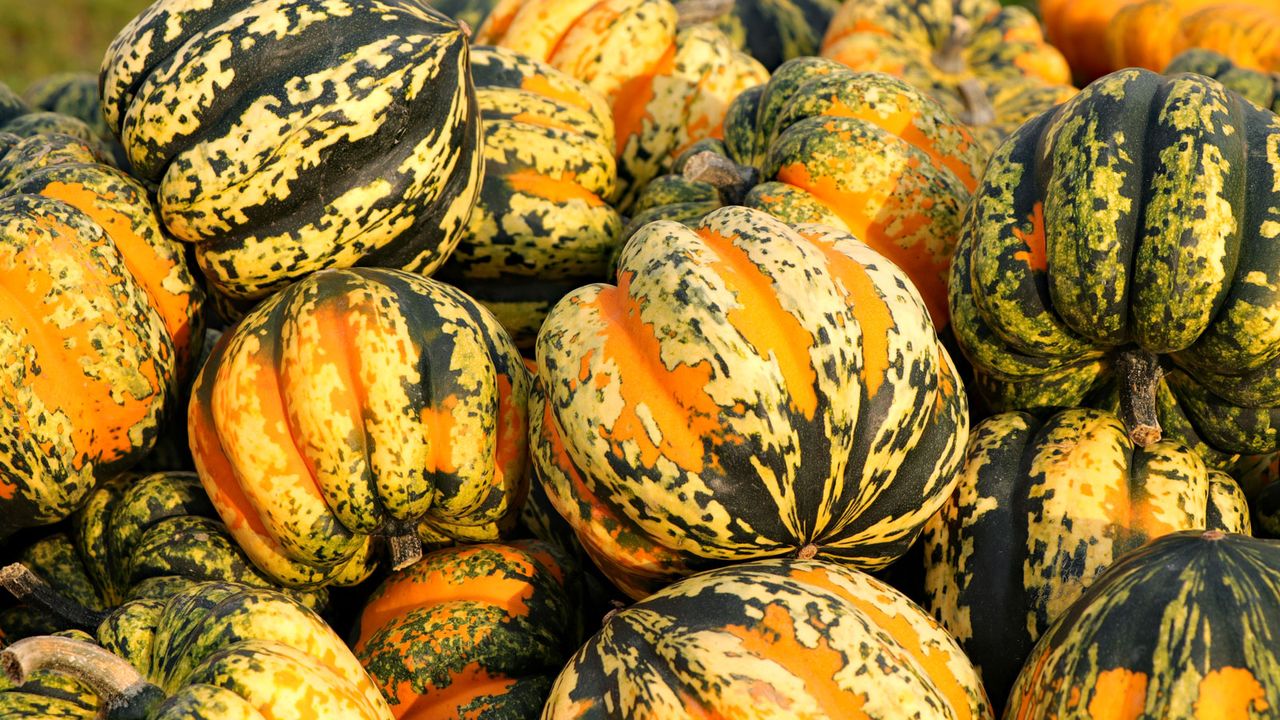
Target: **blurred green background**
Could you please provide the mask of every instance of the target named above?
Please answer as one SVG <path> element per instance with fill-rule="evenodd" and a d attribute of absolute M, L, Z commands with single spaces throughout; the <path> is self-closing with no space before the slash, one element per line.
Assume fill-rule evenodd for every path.
<path fill-rule="evenodd" d="M 150 0 L 0 0 L 0 80 L 21 93 L 31 81 L 54 72 L 78 70 L 96 72 L 107 47 L 118 31 L 143 9 L 150 4 Z"/>

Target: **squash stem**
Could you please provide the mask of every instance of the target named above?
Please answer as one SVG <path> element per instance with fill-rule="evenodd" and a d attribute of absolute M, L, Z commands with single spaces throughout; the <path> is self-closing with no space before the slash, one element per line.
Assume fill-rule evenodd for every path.
<path fill-rule="evenodd" d="M 1162 374 L 1158 358 L 1153 354 L 1140 349 L 1130 349 L 1121 352 L 1117 360 L 1117 369 L 1120 376 L 1120 402 L 1122 419 L 1133 442 L 1140 447 L 1147 447 L 1159 441 L 1162 435 L 1157 413 L 1157 390 Z"/>
<path fill-rule="evenodd" d="M 107 613 L 90 609 L 57 591 L 42 578 L 21 563 L 13 563 L 0 569 L 0 584 L 22 603 L 42 609 L 76 628 L 90 631 L 94 631 L 105 618 Z"/>
<path fill-rule="evenodd" d="M 755 168 L 738 164 L 721 154 L 709 150 L 692 155 L 685 163 L 682 175 L 689 180 L 709 183 L 718 190 L 722 201 L 727 205 L 741 205 L 750 189 L 758 184 L 759 174 Z"/>
<path fill-rule="evenodd" d="M 934 53 L 932 59 L 934 65 L 945 73 L 954 74 L 962 73 L 966 68 L 964 53 L 972 41 L 973 33 L 972 26 L 968 19 L 960 15 L 955 15 L 952 19 L 949 35 L 946 40 Z"/>
<path fill-rule="evenodd" d="M 103 716 L 109 720 L 145 720 L 153 707 L 164 700 L 164 693 L 159 687 L 150 683 L 128 662 L 101 647 L 89 642 L 60 636 L 37 636 L 20 640 L 0 652 L 0 669 L 8 679 L 16 685 L 21 685 L 36 672 L 50 671 L 68 675 L 90 687 L 99 697 Z"/>
<path fill-rule="evenodd" d="M 809 543 L 799 549 L 796 554 L 797 559 L 808 560 L 812 559 L 817 555 L 819 548 L 815 543 Z"/>
<path fill-rule="evenodd" d="M 387 540 L 391 555 L 392 569 L 398 571 L 419 561 L 423 556 L 423 545 L 415 532 L 411 531 L 388 535 Z"/>
<path fill-rule="evenodd" d="M 716 21 L 733 10 L 736 0 L 679 0 L 675 5 L 678 15 L 677 28 L 683 28 L 704 23 Z"/>
<path fill-rule="evenodd" d="M 958 89 L 964 103 L 965 108 L 958 119 L 966 125 L 978 127 L 990 125 L 995 122 L 996 118 L 995 110 L 987 96 L 984 83 L 974 78 L 967 78 L 959 84 Z"/>

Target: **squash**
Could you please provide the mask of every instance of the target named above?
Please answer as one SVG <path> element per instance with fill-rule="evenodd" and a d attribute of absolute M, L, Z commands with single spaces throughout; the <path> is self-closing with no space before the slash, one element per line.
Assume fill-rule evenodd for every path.
<path fill-rule="evenodd" d="M 557 679 L 542 716 L 545 720 L 611 718 L 646 720 L 720 717 L 916 719 L 992 718 L 991 709 L 971 664 L 943 629 L 897 590 L 863 573 L 822 561 L 776 558 L 709 571 L 685 579 L 609 617 L 604 627 L 579 650 Z"/>
<path fill-rule="evenodd" d="M 1226 54 L 1239 65 L 1256 70 L 1280 72 L 1280 8 L 1273 1 L 1190 3 L 1167 0 L 1145 0 L 1119 9 L 1107 27 L 1106 41 L 1112 68 L 1141 67 L 1157 71 L 1164 68 L 1183 50 L 1200 48 Z"/>
<path fill-rule="evenodd" d="M 279 592 L 224 583 L 199 583 L 167 600 L 138 600 L 118 608 L 96 629 L 97 644 L 64 637 L 38 636 L 21 640 L 0 652 L 0 665 L 19 688 L 0 694 L 0 716 L 30 717 L 33 703 L 49 716 L 76 718 L 126 717 L 144 720 L 181 720 L 212 717 L 239 718 L 270 717 L 278 720 L 329 717 L 356 720 L 391 720 L 390 710 L 354 656 L 337 635 L 316 614 Z M 94 691 L 98 698 L 51 692 L 47 685 L 24 686 L 25 679 L 43 672 L 57 673 Z"/>
<path fill-rule="evenodd" d="M 489 544 L 444 549 L 426 555 L 417 563 L 393 574 L 376 589 L 362 611 L 355 633 L 354 651 L 390 705 L 395 718 L 466 717 L 484 718 L 535 717 L 545 702 L 553 680 L 581 639 L 574 633 L 576 610 L 566 589 L 567 569 L 549 546 L 534 540 L 504 545 Z"/>
<path fill-rule="evenodd" d="M 651 223 L 629 240 L 619 262 L 616 285 L 591 285 L 571 293 L 553 309 L 537 339 L 537 373 L 529 408 L 533 459 L 549 499 L 605 575 L 634 599 L 702 568 L 800 552 L 871 569 L 883 567 L 903 553 L 954 486 L 968 426 L 966 398 L 918 294 L 901 270 L 849 234 L 827 226 L 803 225 L 793 229 L 761 211 L 729 206 L 709 214 L 694 230 L 666 221 Z"/>
<path fill-rule="evenodd" d="M 436 276 L 458 287 L 492 310 L 521 349 L 530 349 L 546 313 L 563 294 L 576 287 L 604 279 L 609 256 L 617 243 L 622 219 L 608 201 L 617 182 L 612 118 L 604 98 L 580 81 L 546 65 L 502 48 L 478 46 L 472 48 L 472 72 L 484 128 L 485 174 L 479 200 L 457 247 Z"/>
<path fill-rule="evenodd" d="M 145 188 L 125 174 L 101 163 L 89 145 L 64 134 L 36 134 L 23 139 L 0 133 L 0 273 L 8 289 L 0 303 L 0 354 L 7 358 L 0 382 L 0 540 L 21 528 L 55 522 L 77 509 L 94 483 L 127 469 L 150 449 L 166 419 L 163 412 L 200 348 L 203 294 L 187 267 L 180 246 L 162 231 Z"/>
<path fill-rule="evenodd" d="M 27 570 L 48 583 L 54 591 L 95 612 L 105 612 L 137 597 L 165 597 L 192 583 L 208 580 L 232 581 L 254 587 L 274 588 L 272 584 L 256 571 L 219 520 L 194 473 L 174 472 L 135 477 L 125 474 L 99 484 L 89 495 L 84 507 L 70 518 L 66 531 L 41 538 L 24 549 L 18 558 Z M 9 639 L 53 632 L 67 628 L 63 619 L 49 615 L 37 602 L 0 610 L 0 625 Z M 325 591 L 291 593 L 302 603 L 317 610 L 325 605 Z M 14 594 L 31 586 L 31 581 L 0 572 L 0 582 Z"/>
<path fill-rule="evenodd" d="M 501 0 L 476 32 L 476 43 L 502 46 L 544 62 L 583 81 L 606 98 L 613 112 L 619 183 L 610 201 L 625 213 L 640 190 L 691 143 L 721 134 L 725 109 L 741 91 L 768 81 L 768 71 L 755 60 L 735 49 L 727 36 L 704 22 L 677 31 L 678 11 L 668 0 Z"/>
<path fill-rule="evenodd" d="M 95 73 L 83 72 L 64 72 L 46 76 L 35 81 L 23 93 L 24 100 L 35 110 L 52 112 L 70 116 L 83 121 L 108 148 L 112 164 L 128 171 L 128 160 L 123 148 L 106 122 L 99 97 L 98 78 Z"/>
<path fill-rule="evenodd" d="M 1264 108 L 1280 113 L 1280 72 L 1267 73 L 1235 65 L 1228 56 L 1211 50 L 1194 49 L 1179 53 L 1164 70 L 1165 75 L 1187 72 L 1197 73 L 1216 79 L 1228 89 L 1236 92 Z"/>
<path fill-rule="evenodd" d="M 1145 447 L 1167 433 L 1219 463 L 1233 453 L 1261 454 L 1280 449 L 1280 299 L 1266 278 L 1280 277 L 1280 258 L 1268 244 L 1280 235 L 1280 159 L 1266 149 L 1280 144 L 1280 116 L 1252 105 L 1209 78 L 1188 74 L 1166 77 L 1133 68 L 1097 80 L 1073 100 L 1023 126 L 992 157 L 968 215 L 952 267 L 950 302 L 958 342 L 975 369 L 976 385 L 995 411 L 1088 405 L 1119 408 L 1135 442 Z"/>
<path fill-rule="evenodd" d="M 924 535 L 927 607 L 953 635 L 977 667 L 991 697 L 1005 699 L 1026 656 L 1049 625 L 1087 589 L 1096 576 L 1119 557 L 1154 538 L 1179 530 L 1210 529 L 1249 534 L 1251 528 L 1244 493 L 1227 474 L 1207 468 L 1199 455 L 1168 439 L 1145 448 L 1135 448 L 1117 416 L 1099 410 L 1071 409 L 1040 422 L 1025 413 L 1005 413 L 983 420 L 972 431 L 958 488 L 941 510 L 926 523 Z"/>
<path fill-rule="evenodd" d="M 818 222 L 852 233 L 902 268 L 920 291 L 937 327 L 948 325 L 946 286 L 951 254 L 958 239 L 963 212 L 983 167 L 985 151 L 975 142 L 970 132 L 930 98 L 895 78 L 879 73 L 856 73 L 830 59 L 804 58 L 784 63 L 766 86 L 743 93 L 727 111 L 724 143 L 706 142 L 695 146 L 677 161 L 675 168 L 685 179 L 708 184 L 673 193 L 673 179 L 663 179 L 639 199 L 632 229 L 653 219 L 696 220 L 699 208 L 739 204 L 766 211 L 790 224 Z M 696 203 L 679 208 L 662 208 L 668 202 Z M 714 200 L 711 185 L 719 191 L 719 201 Z"/>
<path fill-rule="evenodd" d="M 358 268 L 318 272 L 274 295 L 223 336 L 195 381 L 188 417 L 192 453 L 205 490 L 234 537 L 265 576 L 292 588 L 354 583 L 368 576 L 376 563 L 374 536 L 389 538 L 397 567 L 412 562 L 422 543 L 491 542 L 515 523 L 526 490 L 528 374 L 515 347 L 491 314 L 452 286 L 397 270 Z"/>
<path fill-rule="evenodd" d="M 817 54 L 823 35 L 840 4 L 840 0 L 732 0 L 728 11 L 713 22 L 736 44 L 744 48 L 768 70 L 772 71 L 787 60 Z"/>
<path fill-rule="evenodd" d="M 1280 454 L 1257 455 L 1238 458 L 1231 466 L 1230 473 L 1236 478 L 1247 497 L 1254 534 L 1259 537 L 1280 539 L 1280 481 Z"/>
<path fill-rule="evenodd" d="M 1074 95 L 1069 67 L 1060 52 L 1044 40 L 1039 24 L 1032 13 L 1024 7 L 1002 7 L 997 0 L 846 0 L 831 22 L 822 44 L 822 55 L 857 70 L 889 73 L 930 94 L 959 119 L 972 127 L 992 147 L 1023 122 Z"/>
<path fill-rule="evenodd" d="M 158 201 L 165 224 L 177 238 L 195 244 L 195 255 L 213 290 L 245 309 L 285 285 L 320 269 L 360 265 L 398 268 L 428 274 L 440 266 L 456 244 L 479 191 L 483 160 L 465 35 L 457 24 L 415 0 L 229 0 L 214 3 L 158 0 L 116 35 L 102 63 L 101 82 L 105 117 L 125 147 L 135 173 L 159 186 Z"/>
<path fill-rule="evenodd" d="M 1276 543 L 1215 531 L 1184 531 L 1168 535 L 1126 555 L 1101 575 L 1040 639 L 1019 676 L 1004 717 L 1025 720 L 1112 718 L 1265 718 L 1280 706 L 1280 684 L 1276 682 L 1278 618 L 1280 614 L 1280 547 Z"/>

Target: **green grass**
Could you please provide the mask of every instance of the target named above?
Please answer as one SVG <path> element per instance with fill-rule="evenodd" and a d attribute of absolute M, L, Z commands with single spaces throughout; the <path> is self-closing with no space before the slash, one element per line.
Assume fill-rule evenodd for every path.
<path fill-rule="evenodd" d="M 20 93 L 34 80 L 48 74 L 64 71 L 97 71 L 107 47 L 118 31 L 149 4 L 151 0 L 0 0 L 0 63 L 0 80 Z"/>

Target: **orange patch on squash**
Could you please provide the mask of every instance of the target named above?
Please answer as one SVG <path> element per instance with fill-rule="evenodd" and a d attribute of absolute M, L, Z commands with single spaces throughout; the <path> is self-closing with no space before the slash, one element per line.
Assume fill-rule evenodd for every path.
<path fill-rule="evenodd" d="M 1092 720 L 1135 720 L 1143 714 L 1148 678 L 1145 673 L 1131 671 L 1124 668 L 1117 668 L 1099 673 L 1088 708 Z"/>
<path fill-rule="evenodd" d="M 521 89 L 534 93 L 540 96 L 560 101 L 565 103 L 588 111 L 592 110 L 592 105 L 585 97 L 565 87 L 559 87 L 550 82 L 545 75 L 531 75 L 523 78 L 521 82 Z"/>
<path fill-rule="evenodd" d="M 1251 672 L 1244 668 L 1225 667 L 1219 670 L 1210 671 L 1201 681 L 1198 688 L 1198 696 L 1194 704 L 1196 720 L 1249 720 L 1254 713 L 1263 713 L 1271 708 L 1265 699 L 1265 690 Z"/>
<path fill-rule="evenodd" d="M 863 120 L 901 138 L 913 146 L 927 154 L 937 166 L 949 169 L 965 186 L 971 192 L 976 189 L 978 181 L 969 165 L 961 158 L 943 153 L 931 138 L 919 129 L 914 122 L 919 115 L 910 108 L 902 97 L 897 97 L 898 107 L 897 111 L 887 115 L 869 110 L 855 110 L 839 100 L 833 103 L 823 112 L 825 116 L 845 117 Z M 972 142 L 967 130 L 957 127 L 966 137 Z"/>
<path fill-rule="evenodd" d="M 856 312 L 862 336 L 863 381 L 869 397 L 874 396 L 883 384 L 890 365 L 888 337 L 891 331 L 896 327 L 889 307 L 877 291 L 874 282 L 863 266 L 815 236 L 810 236 L 809 240 L 825 254 L 830 272 L 843 286 Z"/>
<path fill-rule="evenodd" d="M 661 56 L 650 70 L 624 82 L 611 99 L 615 128 L 615 155 L 622 155 L 631 136 L 640 134 L 643 129 L 644 120 L 648 115 L 648 106 L 655 96 L 654 83 L 656 76 L 669 75 L 674 72 L 674 61 L 677 49 L 674 41 Z"/>
<path fill-rule="evenodd" d="M 729 238 L 701 227 L 696 232 L 719 259 L 713 267 L 742 307 L 727 312 L 728 320 L 743 336 L 761 359 L 768 361 L 771 354 L 781 373 L 785 386 L 794 406 L 808 419 L 812 419 L 817 407 L 816 374 L 809 356 L 814 339 L 793 314 L 782 307 L 772 281 L 758 268 L 745 251 Z"/>
<path fill-rule="evenodd" d="M 395 690 L 395 702 L 390 705 L 393 716 L 399 720 L 448 720 L 464 717 L 461 710 L 484 696 L 502 696 L 516 683 L 515 679 L 500 674 L 496 675 L 491 674 L 477 663 L 470 663 L 461 670 L 449 675 L 448 682 L 439 685 L 429 684 L 420 694 L 405 680 L 397 684 Z"/>
<path fill-rule="evenodd" d="M 605 203 L 598 197 L 577 183 L 574 174 L 567 173 L 558 178 L 549 177 L 532 170 L 524 170 L 504 176 L 508 184 L 516 192 L 542 198 L 558 204 L 563 204 L 573 201 L 580 201 L 592 206 L 601 206 Z"/>
<path fill-rule="evenodd" d="M 429 442 L 429 451 L 424 469 L 429 472 L 455 473 L 457 469 L 452 457 L 452 433 L 455 423 L 453 413 L 458 404 L 458 396 L 450 394 L 436 407 L 426 407 L 421 410 L 421 421 L 425 428 Z"/>
<path fill-rule="evenodd" d="M 1025 233 L 1019 228 L 1013 228 L 1013 234 L 1026 245 L 1027 249 L 1015 253 L 1013 258 L 1027 263 L 1029 267 L 1036 271 L 1043 272 L 1047 271 L 1046 241 L 1043 202 L 1036 202 L 1033 208 L 1033 213 L 1028 219 L 1032 226 L 1031 233 Z"/>

